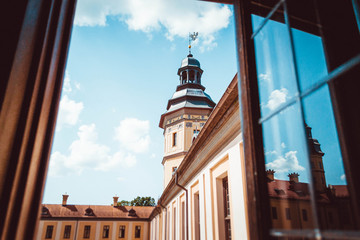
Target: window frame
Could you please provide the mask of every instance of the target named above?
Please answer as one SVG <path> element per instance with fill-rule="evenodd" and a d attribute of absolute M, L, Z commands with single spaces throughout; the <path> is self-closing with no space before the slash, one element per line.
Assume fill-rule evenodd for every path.
<path fill-rule="evenodd" d="M 102 238 L 109 238 L 110 232 L 110 225 L 104 225 L 103 227 L 103 231 Z"/>
<path fill-rule="evenodd" d="M 118 238 L 122 239 L 123 237 L 125 240 L 126 232 L 126 226 L 124 225 L 119 225 L 119 231 Z"/>
<path fill-rule="evenodd" d="M 280 237 L 283 236 L 296 236 L 296 234 L 304 234 L 305 231 L 289 230 L 291 231 L 278 231 L 271 229 L 271 221 L 268 191 L 266 184 L 265 161 L 263 150 L 262 125 L 258 123 L 261 118 L 255 56 L 254 42 L 251 38 L 252 34 L 252 22 L 251 15 L 255 11 L 259 11 L 255 14 L 262 13 L 264 17 L 271 11 L 276 3 L 281 2 L 286 2 L 286 0 L 279 0 L 269 1 L 269 5 L 248 0 L 238 0 L 233 2 L 234 6 L 235 23 L 237 46 L 238 63 L 239 99 L 241 103 L 241 117 L 243 140 L 246 143 L 244 147 L 247 198 L 248 234 L 250 239 L 268 239 L 272 236 Z M 360 200 L 360 179 L 359 174 L 352 174 L 350 170 L 359 169 L 359 162 L 355 160 L 360 158 L 360 152 L 353 148 L 347 149 L 351 142 L 356 143 L 360 142 L 360 130 L 352 132 L 344 128 L 347 122 L 349 126 L 354 126 L 354 119 L 359 119 L 360 115 L 359 111 L 346 119 L 339 114 L 340 110 L 348 114 L 349 109 L 338 107 L 335 109 L 336 104 L 350 104 L 350 100 L 346 98 L 344 90 L 333 88 L 333 92 L 330 91 L 337 128 L 343 157 L 343 161 L 348 183 L 349 191 L 353 194 L 352 201 L 352 206 L 355 206 L 355 217 L 359 217 L 360 208 L 355 204 Z M 354 233 L 337 230 L 332 232 L 328 231 L 321 231 L 323 238 L 343 238 L 350 236 Z M 329 72 L 335 69 L 341 72 L 339 68 L 346 64 L 354 66 L 355 57 L 347 61 L 342 66 L 330 67 Z M 356 62 L 359 58 L 359 55 L 357 55 Z M 211 2 L 221 2 L 215 0 Z M 328 49 L 324 49 L 326 54 Z M 335 51 L 335 55 L 340 54 Z M 356 65 L 357 69 L 360 65 Z"/>
<path fill-rule="evenodd" d="M 53 237 L 54 225 L 47 225 L 45 236 L 45 239 L 52 239 Z"/>
<path fill-rule="evenodd" d="M 71 235 L 71 225 L 65 225 L 64 227 L 64 231 L 63 238 L 66 239 L 70 239 Z"/>
<path fill-rule="evenodd" d="M 84 229 L 83 236 L 84 239 L 89 239 L 91 234 L 91 225 L 84 225 Z"/>
<path fill-rule="evenodd" d="M 177 132 L 173 132 L 175 133 L 172 133 L 172 147 L 176 147 L 177 145 Z"/>
<path fill-rule="evenodd" d="M 134 238 L 136 239 L 137 238 L 141 238 L 141 225 L 135 225 L 134 232 Z"/>

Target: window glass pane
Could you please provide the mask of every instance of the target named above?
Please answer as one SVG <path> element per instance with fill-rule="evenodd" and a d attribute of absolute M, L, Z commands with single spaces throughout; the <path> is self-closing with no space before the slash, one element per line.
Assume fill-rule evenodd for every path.
<path fill-rule="evenodd" d="M 290 46 L 290 42 L 286 25 L 280 22 L 269 20 L 259 33 L 254 38 L 257 71 L 259 90 L 261 114 L 264 117 L 270 112 L 275 109 L 297 93 L 297 87 L 295 79 L 295 75 Z M 264 18 L 252 14 L 253 25 L 258 25 Z"/>
<path fill-rule="evenodd" d="M 295 45 L 294 44 L 295 49 L 296 59 L 298 68 L 300 84 L 299 83 L 301 92 L 306 90 L 323 78 L 328 75 L 324 51 L 321 37 L 308 33 L 296 29 L 292 29 L 293 36 Z"/>
<path fill-rule="evenodd" d="M 338 137 L 334 118 L 332 108 L 328 86 L 326 85 L 305 98 L 304 101 L 305 118 L 308 125 L 310 152 L 311 160 L 314 164 L 312 169 L 316 196 L 320 227 L 324 229 L 355 229 L 355 223 L 350 200 L 351 194 L 348 189 Z"/>
<path fill-rule="evenodd" d="M 300 107 L 299 102 L 287 108 L 263 123 L 263 131 L 265 158 L 267 172 L 269 197 L 270 207 L 269 211 L 273 228 L 282 229 L 300 229 L 313 228 L 314 223 L 312 219 L 303 220 L 300 209 L 305 209 L 310 217 L 312 212 L 310 191 L 309 186 L 309 176 L 308 174 L 309 168 L 306 151 L 306 146 L 305 135 L 303 130 L 304 124 L 301 119 Z"/>

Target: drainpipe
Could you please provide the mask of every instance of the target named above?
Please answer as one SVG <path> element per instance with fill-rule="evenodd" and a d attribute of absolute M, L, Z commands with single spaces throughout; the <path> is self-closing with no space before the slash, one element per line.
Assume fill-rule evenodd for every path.
<path fill-rule="evenodd" d="M 188 224 L 189 226 L 188 221 L 188 190 L 184 187 L 178 183 L 178 174 L 176 170 L 175 175 L 175 184 L 185 191 L 186 195 L 186 240 L 189 240 L 188 235 Z"/>

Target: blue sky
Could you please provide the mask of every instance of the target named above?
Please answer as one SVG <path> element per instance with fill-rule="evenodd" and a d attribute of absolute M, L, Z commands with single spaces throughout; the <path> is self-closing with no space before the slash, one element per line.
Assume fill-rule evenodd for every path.
<path fill-rule="evenodd" d="M 117 195 L 122 200 L 130 200 L 137 196 L 152 196 L 157 200 L 163 190 L 163 168 L 161 164 L 163 153 L 163 130 L 158 127 L 161 114 L 165 112 L 167 103 L 179 83 L 177 71 L 183 58 L 188 54 L 188 32 L 199 31 L 199 38 L 193 45 L 193 54 L 200 62 L 203 70 L 202 83 L 214 101 L 218 102 L 236 72 L 236 58 L 233 13 L 229 6 L 186 0 L 158 0 L 149 2 L 145 0 L 79 0 L 76 12 L 60 107 L 43 202 L 48 203 L 60 203 L 62 193 L 70 194 L 69 204 L 111 204 L 113 196 Z M 263 116 L 295 95 L 296 91 L 294 74 L 286 28 L 283 24 L 270 21 L 255 38 L 261 109 Z M 298 104 L 293 106 L 264 123 L 264 135 L 266 167 L 276 170 L 275 178 L 287 179 L 287 174 L 294 171 L 300 173 L 300 181 L 308 181 L 305 148 Z M 304 99 L 306 123 L 312 128 L 313 137 L 318 139 L 325 154 L 323 159 L 327 184 L 346 184 L 328 88 L 325 86 Z M 300 67 L 301 90 L 305 89 L 327 74 L 324 54 L 320 38 L 294 29 L 296 57 Z M 255 27 L 260 23 L 261 17 L 253 17 Z"/>
<path fill-rule="evenodd" d="M 163 153 L 163 132 L 158 126 L 161 114 L 165 112 L 167 102 L 175 90 L 178 83 L 177 71 L 183 58 L 188 54 L 188 32 L 199 31 L 199 38 L 193 45 L 193 55 L 199 60 L 204 71 L 202 82 L 211 98 L 217 103 L 236 72 L 236 61 L 234 28 L 232 9 L 227 6 L 194 1 L 154 1 L 151 6 L 145 1 L 79 0 L 76 13 L 58 118 L 43 203 L 60 203 L 62 193 L 70 194 L 69 203 L 78 204 L 111 204 L 115 194 L 121 199 L 130 200 L 137 196 L 151 196 L 157 199 L 161 194 L 163 187 L 163 168 L 161 164 Z"/>

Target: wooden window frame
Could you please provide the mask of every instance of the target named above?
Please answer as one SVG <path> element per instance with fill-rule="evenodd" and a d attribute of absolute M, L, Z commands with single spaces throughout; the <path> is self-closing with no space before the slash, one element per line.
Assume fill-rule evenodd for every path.
<path fill-rule="evenodd" d="M 15 0 L 2 2 L 2 6 L 0 28 L 5 31 L 2 40 L 2 47 L 1 62 L 6 64 L 0 70 L 0 136 L 0 213 L 0 239 L 33 239 L 38 229 L 38 224 L 41 202 L 54 132 L 70 38 L 75 8 L 76 0 Z"/>
<path fill-rule="evenodd" d="M 288 232 L 284 231 L 282 232 L 271 231 L 268 191 L 266 183 L 265 163 L 263 149 L 262 127 L 259 123 L 260 115 L 260 108 L 256 68 L 254 43 L 251 38 L 252 34 L 252 26 L 251 15 L 255 10 L 257 14 L 262 12 L 264 17 L 273 7 L 278 1 L 270 1 L 268 6 L 249 0 L 238 0 L 233 2 L 235 15 L 238 63 L 239 96 L 241 104 L 241 118 L 244 147 L 246 176 L 248 220 L 248 233 L 250 239 L 269 239 L 271 234 L 278 234 L 275 236 L 296 236 L 294 234 L 304 234 L 304 230 Z M 347 97 L 345 92 L 349 90 L 349 84 L 345 88 L 330 86 L 333 84 L 329 84 L 329 88 L 333 103 L 333 108 L 336 121 L 343 158 L 344 166 L 347 178 L 349 190 L 353 195 L 352 199 L 355 213 L 355 217 L 359 218 L 360 214 L 359 207 L 357 203 L 360 199 L 360 175 L 356 173 L 356 169 L 360 168 L 359 158 L 360 154 L 355 145 L 360 142 L 360 128 L 354 129 L 349 126 L 354 126 L 356 119 L 360 120 L 360 111 L 354 111 L 349 106 L 356 101 L 356 94 L 354 88 L 350 89 L 352 93 L 351 97 Z M 325 49 L 326 53 L 332 53 L 327 58 L 329 66 L 329 71 L 336 69 L 340 64 L 337 58 L 342 58 L 341 53 L 331 48 L 334 44 L 333 42 L 327 43 L 325 38 Z M 346 239 L 347 236 L 353 237 L 352 232 L 336 231 L 328 232 L 324 231 L 321 235 L 325 238 Z M 312 32 L 311 26 L 305 26 L 307 23 L 295 20 L 294 25 L 300 24 L 307 31 Z M 339 39 L 337 44 L 345 45 L 345 38 Z M 304 9 L 300 9 L 296 14 L 301 14 Z M 348 30 L 342 30 L 340 25 L 339 32 Z M 351 49 L 347 49 L 350 56 Z M 358 225 L 360 224 L 360 219 L 357 219 Z M 355 80 L 357 75 L 352 75 Z M 353 28 L 357 26 L 350 26 Z"/>

